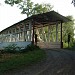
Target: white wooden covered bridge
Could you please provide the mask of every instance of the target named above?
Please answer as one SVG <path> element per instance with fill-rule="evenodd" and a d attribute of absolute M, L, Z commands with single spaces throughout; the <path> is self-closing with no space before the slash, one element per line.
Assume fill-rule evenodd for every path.
<path fill-rule="evenodd" d="M 37 43 L 38 46 L 45 48 L 61 48 L 63 47 L 62 34 L 62 24 L 65 22 L 71 21 L 70 20 L 54 11 L 51 11 L 46 13 L 41 14 L 33 15 L 32 16 L 25 19 L 13 25 L 12 25 L 9 27 L 5 29 L 0 32 L 0 48 L 1 48 L 10 44 L 14 44 L 12 43 L 16 44 L 21 47 L 27 46 L 27 45 L 32 43 L 35 44 L 35 35 L 36 33 L 38 37 L 37 37 L 39 41 Z M 53 39 L 52 32 L 52 26 L 55 26 L 55 39 Z M 60 35 L 57 34 L 59 33 Z M 59 29 L 58 27 L 59 25 Z"/>

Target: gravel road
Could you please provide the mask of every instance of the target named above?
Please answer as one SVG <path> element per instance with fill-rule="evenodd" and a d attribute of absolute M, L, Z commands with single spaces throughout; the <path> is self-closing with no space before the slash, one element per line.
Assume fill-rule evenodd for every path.
<path fill-rule="evenodd" d="M 42 61 L 37 63 L 38 64 L 31 65 L 25 68 L 22 68 L 18 70 L 13 70 L 3 74 L 4 75 L 75 75 L 75 52 L 73 51 L 66 50 L 62 49 L 43 49 L 46 51 L 47 57 L 46 59 Z"/>

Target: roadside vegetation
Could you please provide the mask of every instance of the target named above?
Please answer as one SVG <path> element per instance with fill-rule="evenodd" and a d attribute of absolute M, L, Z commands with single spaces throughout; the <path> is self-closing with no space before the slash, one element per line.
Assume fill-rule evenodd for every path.
<path fill-rule="evenodd" d="M 74 51 L 75 51 L 75 43 L 74 41 L 71 45 L 70 43 L 70 47 L 67 49 Z"/>
<path fill-rule="evenodd" d="M 63 48 L 66 49 L 70 50 L 75 51 L 75 39 L 73 42 L 69 42 L 69 45 L 68 42 L 64 43 L 63 44 Z"/>
<path fill-rule="evenodd" d="M 29 45 L 25 48 L 27 49 L 23 49 L 19 51 L 17 50 L 16 52 L 16 49 L 13 50 L 14 47 L 11 48 L 13 49 L 9 48 L 9 46 L 5 48 L 6 50 L 7 51 L 2 51 L 2 53 L 0 53 L 0 75 L 4 72 L 6 72 L 10 70 L 16 69 L 20 69 L 18 68 L 22 66 L 27 67 L 29 65 L 39 62 L 45 58 L 46 56 L 44 51 L 37 46 L 31 45 Z M 17 48 L 16 46 L 15 48 Z M 12 46 L 12 45 L 11 44 L 11 46 Z"/>

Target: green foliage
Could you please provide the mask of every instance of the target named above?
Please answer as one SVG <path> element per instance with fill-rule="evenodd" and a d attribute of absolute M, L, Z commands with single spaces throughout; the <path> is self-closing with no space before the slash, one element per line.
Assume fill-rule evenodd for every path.
<path fill-rule="evenodd" d="M 74 20 L 72 16 L 67 16 L 67 18 L 68 18 L 73 21 L 68 22 L 63 24 L 63 41 L 66 42 L 68 41 L 68 34 L 72 35 L 71 36 L 71 41 L 69 42 L 73 42 L 74 36 L 74 28 L 75 30 L 74 25 Z"/>
<path fill-rule="evenodd" d="M 70 42 L 68 47 L 68 45 L 67 41 L 66 43 L 63 43 L 63 48 L 70 50 L 75 51 L 75 42 Z"/>
<path fill-rule="evenodd" d="M 33 45 L 34 44 L 27 45 L 27 46 L 23 48 L 19 47 L 15 44 L 10 44 L 12 45 L 7 45 L 9 46 L 3 48 L 5 49 L 1 52 L 3 53 L 23 53 L 31 51 L 38 50 L 40 49 L 39 46 Z"/>
<path fill-rule="evenodd" d="M 23 2 L 19 4 L 19 8 L 23 11 L 20 13 L 24 14 L 28 15 L 26 16 L 28 17 L 32 15 L 33 2 L 30 1 L 32 0 L 27 0 L 23 1 Z"/>
<path fill-rule="evenodd" d="M 33 14 L 37 14 L 44 13 L 51 11 L 53 7 L 49 4 L 37 4 L 39 3 L 35 4 L 33 10 Z"/>
<path fill-rule="evenodd" d="M 72 48 L 75 50 L 75 42 L 74 42 L 71 47 Z"/>
<path fill-rule="evenodd" d="M 6 47 L 4 47 L 4 52 L 9 53 L 15 53 L 20 51 L 22 49 L 15 44 L 11 44 Z"/>
<path fill-rule="evenodd" d="M 14 4 L 18 4 L 22 2 L 24 0 L 5 0 L 5 3 L 10 5 L 13 6 Z"/>
<path fill-rule="evenodd" d="M 63 43 L 63 48 L 68 48 L 68 43 Z"/>
<path fill-rule="evenodd" d="M 41 4 L 37 4 L 39 3 L 35 4 L 33 10 L 33 14 L 36 14 L 43 13 L 42 9 L 43 9 Z"/>
<path fill-rule="evenodd" d="M 19 68 L 23 66 L 24 67 L 25 67 L 31 64 L 37 63 L 38 62 L 44 59 L 45 57 L 46 56 L 44 51 L 42 50 L 36 50 L 32 51 L 25 53 L 16 54 L 12 57 L 9 59 L 9 58 L 2 61 L 4 62 L 0 63 L 0 75 L 1 75 L 1 73 L 5 72 L 11 69 L 11 70 L 15 68 L 16 69 L 21 69 Z"/>
<path fill-rule="evenodd" d="M 53 6 L 52 6 L 49 4 L 37 4 L 39 3 L 35 4 L 32 10 L 32 15 L 44 13 L 48 12 L 52 10 Z"/>
<path fill-rule="evenodd" d="M 10 5 L 13 6 L 14 4 L 18 4 L 18 7 L 23 11 L 20 13 L 24 14 L 28 15 L 26 16 L 28 17 L 32 15 L 43 13 L 48 12 L 52 10 L 53 6 L 52 6 L 49 4 L 37 4 L 39 3 L 35 4 L 32 2 L 30 1 L 32 0 L 24 0 L 26 1 L 22 0 L 5 0 L 5 3 Z"/>
<path fill-rule="evenodd" d="M 20 4 L 19 3 L 20 8 L 22 11 L 22 13 L 27 15 L 27 17 L 31 16 L 32 15 L 43 13 L 51 11 L 53 7 L 49 4 L 38 4 L 38 3 L 34 5 L 33 2 L 29 1 L 31 0 L 26 0 L 26 1 Z"/>
<path fill-rule="evenodd" d="M 74 5 L 75 8 L 75 0 L 72 0 L 72 4 Z"/>
<path fill-rule="evenodd" d="M 75 42 L 71 42 L 73 43 L 70 43 L 70 47 L 67 49 L 74 51 L 75 51 Z"/>
<path fill-rule="evenodd" d="M 37 50 L 40 50 L 39 46 L 38 46 L 31 44 L 30 45 L 26 45 L 28 46 L 23 49 L 19 51 L 23 53 L 25 52 Z"/>
<path fill-rule="evenodd" d="M 24 49 L 29 50 L 31 51 L 40 49 L 39 46 L 37 46 L 32 44 L 30 45 L 29 45 Z"/>

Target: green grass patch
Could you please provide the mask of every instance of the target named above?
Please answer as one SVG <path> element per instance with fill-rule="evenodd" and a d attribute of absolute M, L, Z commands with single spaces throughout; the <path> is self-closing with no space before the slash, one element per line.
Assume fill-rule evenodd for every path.
<path fill-rule="evenodd" d="M 17 68 L 16 69 L 23 65 L 23 66 L 27 66 L 38 62 L 45 58 L 45 56 L 46 56 L 44 51 L 40 49 L 38 50 L 30 51 L 26 53 L 21 53 L 11 54 L 13 53 L 9 54 L 7 52 L 6 56 L 7 55 L 4 59 L 3 54 L 2 57 L 0 59 L 0 73 L 2 73 L 9 70 L 13 69 Z"/>

